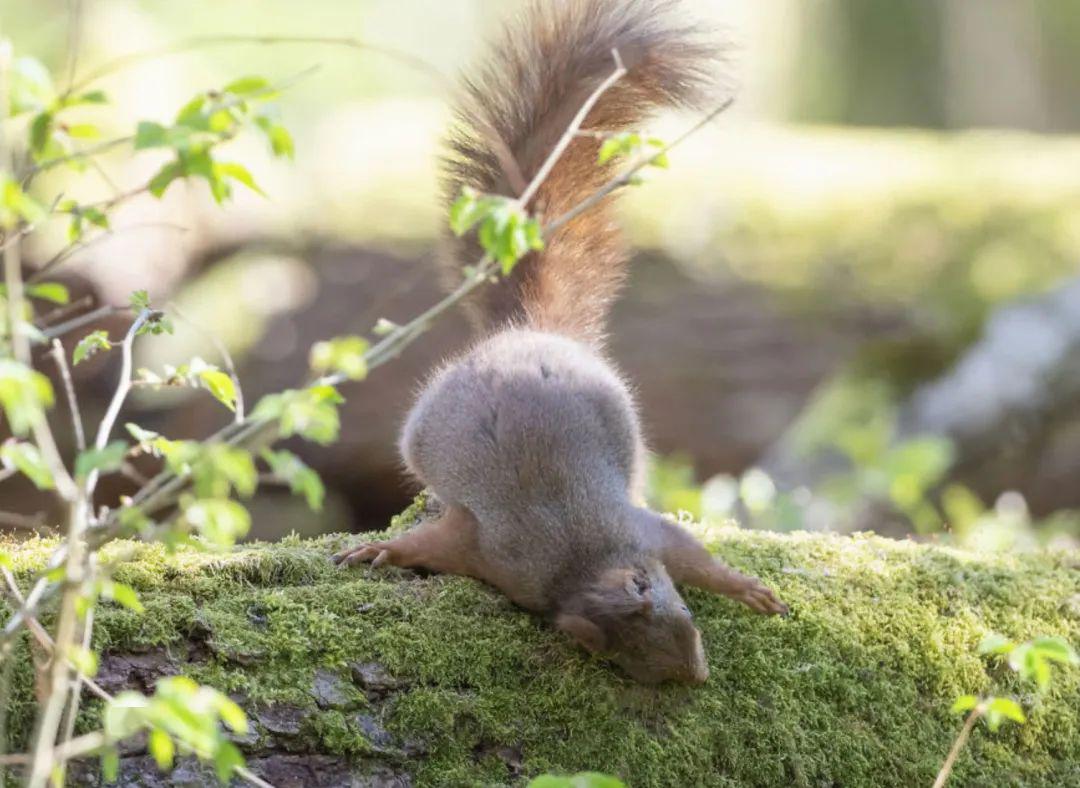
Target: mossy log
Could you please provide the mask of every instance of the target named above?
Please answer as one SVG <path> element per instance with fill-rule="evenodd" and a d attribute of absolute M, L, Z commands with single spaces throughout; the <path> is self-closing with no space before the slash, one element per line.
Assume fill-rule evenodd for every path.
<path fill-rule="evenodd" d="M 1076 554 L 980 555 L 869 536 L 783 535 L 719 528 L 704 534 L 713 549 L 735 566 L 765 578 L 793 608 L 789 619 L 761 618 L 724 599 L 688 590 L 709 654 L 711 677 L 703 687 L 635 685 L 490 589 L 472 580 L 389 569 L 338 569 L 328 557 L 356 537 L 345 535 L 244 546 L 225 556 L 185 550 L 169 556 L 161 546 L 118 542 L 107 554 L 134 553 L 114 574 L 137 589 L 147 610 L 142 615 L 105 603 L 97 615 L 94 642 L 102 657 L 98 680 L 112 692 L 129 686 L 149 692 L 158 677 L 181 671 L 241 701 L 255 725 L 241 744 L 252 770 L 279 786 L 429 786 L 520 785 L 534 774 L 592 769 L 618 774 L 631 786 L 929 786 L 960 725 L 948 709 L 957 694 L 994 692 L 1017 696 L 1029 712 L 1029 721 L 992 734 L 980 725 L 956 766 L 953 785 L 1080 786 L 1080 671 L 1058 671 L 1051 692 L 1040 699 L 999 662 L 976 654 L 976 643 L 990 630 L 1020 639 L 1048 633 L 1080 643 L 1080 558 Z M 161 775 L 137 743 L 122 751 L 121 785 L 213 785 L 210 773 L 183 761 L 171 775 Z M 32 720 L 32 672 L 25 641 L 11 681 L 7 719 L 11 751 L 24 746 Z M 23 579 L 41 566 L 52 542 L 8 544 Z M 87 731 L 96 725 L 100 704 L 87 700 L 80 723 Z M 97 768 L 89 762 L 75 770 L 75 783 L 96 784 Z"/>

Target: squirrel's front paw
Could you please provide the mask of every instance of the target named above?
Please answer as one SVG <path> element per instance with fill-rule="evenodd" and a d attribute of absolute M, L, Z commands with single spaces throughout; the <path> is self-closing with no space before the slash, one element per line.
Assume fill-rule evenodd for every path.
<path fill-rule="evenodd" d="M 346 550 L 333 556 L 334 563 L 340 565 L 351 566 L 366 562 L 370 562 L 373 568 L 388 562 L 393 563 L 393 555 L 390 543 L 364 543 Z"/>
<path fill-rule="evenodd" d="M 735 598 L 757 612 L 766 615 L 777 615 L 786 616 L 789 611 L 787 605 L 780 601 L 773 591 L 756 578 L 748 578 L 748 582 L 745 588 L 737 594 Z"/>

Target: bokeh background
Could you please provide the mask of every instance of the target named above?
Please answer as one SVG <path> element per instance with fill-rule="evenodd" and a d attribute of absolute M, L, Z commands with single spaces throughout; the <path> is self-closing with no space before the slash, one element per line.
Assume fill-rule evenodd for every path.
<path fill-rule="evenodd" d="M 733 42 L 727 82 L 739 97 L 733 109 L 673 153 L 672 166 L 624 198 L 621 215 L 636 252 L 629 286 L 613 317 L 611 353 L 635 383 L 655 458 L 650 495 L 655 506 L 720 522 L 733 515 L 750 528 L 871 530 L 995 549 L 1071 543 L 1080 539 L 1080 59 L 1080 5 L 1071 0 L 692 0 L 687 7 Z M 221 210 L 200 183 L 175 185 L 162 201 L 142 197 L 121 209 L 113 228 L 73 257 L 61 278 L 101 303 L 123 303 L 131 290 L 145 287 L 157 302 L 172 301 L 231 348 L 249 401 L 302 379 L 311 342 L 338 334 L 368 333 L 378 317 L 403 322 L 439 297 L 430 263 L 443 220 L 436 161 L 449 98 L 442 81 L 393 57 L 329 44 L 234 44 L 200 48 L 134 64 L 102 82 L 114 105 L 84 110 L 109 136 L 127 134 L 140 119 L 168 120 L 191 95 L 250 73 L 295 82 L 276 103 L 297 144 L 294 162 L 273 161 L 259 139 L 234 140 L 235 158 L 248 163 L 269 197 L 243 193 Z M 422 58 L 446 79 L 460 72 L 518 3 L 506 0 L 230 0 L 95 0 L 82 4 L 78 69 L 207 34 L 350 36 Z M 325 477 L 328 505 L 315 515 L 285 492 L 262 494 L 252 507 L 256 536 L 379 528 L 415 492 L 395 457 L 395 433 L 418 381 L 433 365 L 468 342 L 464 321 L 452 315 L 369 380 L 345 388 L 343 441 L 331 448 L 293 447 Z M 0 0 L 0 30 L 61 75 L 69 68 L 70 8 L 65 0 Z M 138 392 L 127 418 L 174 438 L 205 436 L 229 417 L 204 391 Z M 43 184 L 86 199 L 102 199 L 146 180 L 162 163 L 161 153 L 104 155 L 99 168 Z M 204 334 L 178 326 L 176 335 L 143 341 L 137 364 L 150 368 L 217 353 Z M 105 355 L 75 369 L 88 420 L 104 409 L 118 360 Z M 33 512 L 42 502 L 14 479 L 0 490 L 0 509 Z M 59 226 L 27 251 L 39 263 L 66 242 Z M 663 117 L 650 129 L 670 139 L 695 118 Z"/>

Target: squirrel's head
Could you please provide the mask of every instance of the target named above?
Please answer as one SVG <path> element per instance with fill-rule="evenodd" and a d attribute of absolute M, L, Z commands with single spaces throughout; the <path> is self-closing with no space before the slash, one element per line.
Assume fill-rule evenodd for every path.
<path fill-rule="evenodd" d="M 632 566 L 608 569 L 563 604 L 555 622 L 557 627 L 571 636 L 589 651 L 610 658 L 635 680 L 650 684 L 670 680 L 688 683 L 702 683 L 709 677 L 700 635 L 693 622 L 692 616 L 661 562 L 648 560 Z"/>

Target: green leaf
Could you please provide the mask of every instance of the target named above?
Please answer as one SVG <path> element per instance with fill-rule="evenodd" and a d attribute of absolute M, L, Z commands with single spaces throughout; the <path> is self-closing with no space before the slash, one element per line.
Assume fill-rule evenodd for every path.
<path fill-rule="evenodd" d="M 54 118 L 52 112 L 42 112 L 35 116 L 30 128 L 30 149 L 37 160 L 41 160 L 45 149 L 52 137 Z"/>
<path fill-rule="evenodd" d="M 225 498 L 234 490 L 243 498 L 253 494 L 257 484 L 257 473 L 252 455 L 244 449 L 221 443 L 202 444 L 194 441 L 173 441 L 157 438 L 152 444 L 165 458 L 170 471 L 179 475 L 190 474 L 196 495 L 205 498 Z"/>
<path fill-rule="evenodd" d="M 110 701 L 106 703 L 102 718 L 103 728 L 108 738 L 115 740 L 125 739 L 141 730 L 146 723 L 151 707 L 150 699 L 135 691 L 125 691 L 118 694 Z"/>
<path fill-rule="evenodd" d="M 101 754 L 101 766 L 103 779 L 108 783 L 115 783 L 118 777 L 120 762 L 118 750 L 114 747 L 110 747 Z"/>
<path fill-rule="evenodd" d="M 236 746 L 226 741 L 221 743 L 214 755 L 214 760 L 215 770 L 219 780 L 223 783 L 227 782 L 232 772 L 235 768 L 244 764 L 244 760 Z"/>
<path fill-rule="evenodd" d="M 338 373 L 352 380 L 361 380 L 367 375 L 367 363 L 365 355 L 369 347 L 369 343 L 361 337 L 352 335 L 315 343 L 312 347 L 309 356 L 309 363 L 314 372 L 321 375 L 330 372 Z"/>
<path fill-rule="evenodd" d="M 178 113 L 175 120 L 176 125 L 185 126 L 190 129 L 198 131 L 209 131 L 208 115 L 203 111 L 207 101 L 207 96 L 201 93 L 193 98 L 182 107 Z"/>
<path fill-rule="evenodd" d="M 100 129 L 96 126 L 92 124 L 81 123 L 83 124 L 65 124 L 62 129 L 65 134 L 74 139 L 96 139 L 101 137 Z"/>
<path fill-rule="evenodd" d="M 69 290 L 65 285 L 55 282 L 45 282 L 37 284 L 29 284 L 25 290 L 30 297 L 48 301 L 57 304 L 65 304 L 69 303 L 70 297 Z"/>
<path fill-rule="evenodd" d="M 0 173 L 0 227 L 8 229 L 14 228 L 21 220 L 29 224 L 34 224 L 45 219 L 48 213 L 45 207 L 26 194 L 19 183 L 6 173 Z"/>
<path fill-rule="evenodd" d="M 101 90 L 94 90 L 80 95 L 73 100 L 73 103 L 84 104 L 102 104 L 107 103 L 108 100 L 105 92 Z"/>
<path fill-rule="evenodd" d="M 155 727 L 151 729 L 147 740 L 148 748 L 159 769 L 166 770 L 172 768 L 175 752 L 175 747 L 171 738 L 164 730 Z"/>
<path fill-rule="evenodd" d="M 986 715 L 988 725 L 992 731 L 996 731 L 1002 722 L 1007 719 L 1022 724 L 1026 722 L 1026 717 L 1021 707 L 1013 700 L 1008 698 L 994 697 L 987 700 Z"/>
<path fill-rule="evenodd" d="M 293 453 L 285 450 L 273 451 L 268 449 L 263 451 L 262 456 L 270 467 L 273 473 L 287 483 L 294 494 L 303 495 L 310 509 L 314 511 L 320 511 L 325 497 L 325 488 L 318 474 Z"/>
<path fill-rule="evenodd" d="M 322 385 L 299 390 L 289 390 L 264 397 L 257 405 L 252 415 L 254 419 L 278 422 L 282 437 L 288 437 L 298 434 L 309 440 L 326 445 L 337 439 L 340 427 L 340 419 L 337 408 L 344 401 L 334 387 Z"/>
<path fill-rule="evenodd" d="M 38 489 L 46 490 L 54 488 L 54 481 L 52 473 L 36 445 L 29 443 L 8 440 L 0 448 L 0 457 L 5 467 L 13 467 L 28 477 Z"/>
<path fill-rule="evenodd" d="M 162 437 L 159 433 L 145 429 L 138 425 L 130 422 L 125 424 L 125 428 L 129 433 L 141 446 L 150 443 Z"/>
<path fill-rule="evenodd" d="M 53 390 L 50 381 L 43 375 L 16 361 L 9 359 L 0 359 L 0 403 L 7 417 L 11 432 L 17 436 L 26 435 L 34 423 L 44 417 L 44 410 L 53 404 Z"/>
<path fill-rule="evenodd" d="M 265 192 L 258 186 L 250 172 L 243 166 L 234 162 L 215 162 L 213 166 L 215 174 L 220 178 L 229 178 L 238 181 L 248 188 L 261 196 L 266 197 Z"/>
<path fill-rule="evenodd" d="M 294 142 L 291 135 L 285 127 L 275 122 L 267 116 L 256 116 L 255 121 L 256 125 L 263 131 L 271 147 L 272 153 L 278 157 L 294 158 L 295 150 Z"/>
<path fill-rule="evenodd" d="M 13 565 L 11 557 L 7 552 L 0 550 L 0 568 L 12 569 Z"/>
<path fill-rule="evenodd" d="M 1048 687 L 1051 677 L 1050 665 L 1037 653 L 1033 650 L 1031 642 L 1027 642 L 1016 647 L 1009 653 L 1009 664 L 1012 669 L 1017 672 L 1026 680 L 1034 680 L 1041 692 Z"/>
<path fill-rule="evenodd" d="M 96 330 L 85 336 L 79 341 L 73 352 L 73 365 L 77 365 L 91 357 L 97 352 L 110 350 L 113 346 L 105 330 Z"/>
<path fill-rule="evenodd" d="M 75 472 L 77 477 L 82 478 L 88 477 L 92 471 L 96 470 L 100 473 L 105 474 L 119 470 L 122 466 L 129 447 L 125 441 L 116 441 L 110 443 L 101 449 L 91 448 L 83 451 L 77 456 L 75 464 Z"/>
<path fill-rule="evenodd" d="M 226 92 L 232 93 L 239 96 L 249 95 L 264 92 L 269 88 L 270 84 L 265 78 L 258 76 L 246 76 L 237 79 L 227 85 L 222 89 Z"/>
<path fill-rule="evenodd" d="M 542 775 L 535 778 L 528 784 L 528 788 L 625 788 L 624 783 L 616 777 L 596 772 L 583 772 L 568 777 L 552 775 Z"/>
<path fill-rule="evenodd" d="M 961 695 L 956 699 L 950 709 L 950 713 L 959 714 L 969 711 L 977 706 L 979 701 L 975 695 Z"/>
<path fill-rule="evenodd" d="M 184 521 L 213 546 L 222 549 L 230 547 L 239 539 L 246 535 L 250 528 L 250 515 L 242 505 L 230 499 L 219 498 L 195 500 L 186 506 L 183 513 Z"/>
<path fill-rule="evenodd" d="M 233 379 L 227 374 L 217 369 L 205 369 L 199 373 L 199 377 L 204 386 L 214 397 L 231 411 L 236 411 L 237 393 Z"/>
<path fill-rule="evenodd" d="M 129 304 L 133 313 L 137 314 L 143 311 L 152 308 L 147 290 L 135 290 L 129 297 Z"/>
<path fill-rule="evenodd" d="M 144 607 L 138 597 L 137 593 L 131 586 L 111 580 L 106 586 L 103 595 L 107 598 L 112 600 L 124 607 L 137 613 L 144 613 Z"/>
<path fill-rule="evenodd" d="M 52 104 L 55 99 L 55 91 L 49 70 L 38 59 L 27 56 L 20 56 L 13 61 L 9 75 L 9 87 L 10 115 L 16 115 L 28 111 L 41 110 Z"/>
<path fill-rule="evenodd" d="M 1036 638 L 1032 641 L 1032 648 L 1041 658 L 1062 664 L 1075 666 L 1080 664 L 1080 657 L 1070 644 L 1064 638 L 1043 636 Z"/>
<path fill-rule="evenodd" d="M 399 329 L 399 325 L 385 318 L 379 317 L 372 329 L 372 333 L 378 336 L 385 336 L 390 334 Z"/>
<path fill-rule="evenodd" d="M 999 634 L 995 633 L 990 633 L 983 638 L 978 647 L 978 654 L 1006 654 L 1012 651 L 1016 646 L 1014 642 Z"/>
<path fill-rule="evenodd" d="M 154 197 L 161 198 L 171 184 L 176 180 L 184 177 L 185 173 L 183 166 L 177 161 L 172 161 L 165 164 L 153 177 L 148 184 L 148 188 L 150 192 Z"/>
<path fill-rule="evenodd" d="M 67 655 L 68 659 L 76 669 L 80 673 L 89 677 L 96 675 L 98 668 L 98 658 L 96 653 L 79 645 L 74 645 L 69 647 Z"/>
<path fill-rule="evenodd" d="M 246 734 L 249 728 L 247 717 L 240 706 L 229 698 L 222 695 L 217 705 L 217 709 L 223 722 L 227 725 L 235 732 L 241 735 Z"/>
<path fill-rule="evenodd" d="M 169 129 L 158 123 L 150 121 L 140 121 L 137 126 L 133 146 L 135 150 L 140 150 L 170 145 Z"/>

